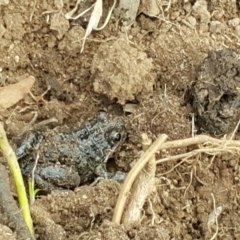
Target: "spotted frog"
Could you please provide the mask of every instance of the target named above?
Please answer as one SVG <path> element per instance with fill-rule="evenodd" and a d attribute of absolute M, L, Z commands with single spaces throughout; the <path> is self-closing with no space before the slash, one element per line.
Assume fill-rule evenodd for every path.
<path fill-rule="evenodd" d="M 62 132 L 60 134 L 58 128 L 41 132 L 37 131 L 29 133 L 16 142 L 16 153 L 22 172 L 23 176 L 28 177 L 34 176 L 35 183 L 39 189 L 50 191 L 54 189 L 72 189 L 86 182 L 91 181 L 97 178 L 113 178 L 118 179 L 123 177 L 120 172 L 112 173 L 106 172 L 106 162 L 115 150 L 122 145 L 126 138 L 126 130 L 122 119 L 117 117 L 113 118 L 108 116 L 106 112 L 101 111 L 91 120 L 87 122 L 83 128 Z"/>

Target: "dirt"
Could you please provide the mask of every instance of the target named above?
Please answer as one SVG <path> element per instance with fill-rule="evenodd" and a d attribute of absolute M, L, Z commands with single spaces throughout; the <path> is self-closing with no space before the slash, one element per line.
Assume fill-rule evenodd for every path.
<path fill-rule="evenodd" d="M 214 135 L 219 135 L 231 132 L 235 128 L 239 118 L 239 111 L 240 97 L 238 89 L 239 89 L 239 76 L 240 64 L 238 52 L 231 49 L 225 49 L 217 51 L 211 51 L 207 57 L 199 67 L 197 80 L 193 84 L 186 95 L 186 103 L 188 98 L 190 98 L 191 105 L 193 105 L 197 125 L 199 126 L 199 130 L 209 132 Z"/>
<path fill-rule="evenodd" d="M 84 122 L 95 115 L 98 110 L 105 110 L 111 114 L 123 116 L 128 133 L 128 138 L 121 150 L 113 154 L 117 169 L 127 173 L 141 154 L 141 133 L 147 133 L 154 141 L 158 135 L 164 133 L 168 135 L 168 140 L 184 139 L 192 136 L 191 109 L 185 102 L 185 94 L 188 88 L 198 80 L 200 66 L 211 51 L 229 48 L 238 50 L 240 42 L 240 7 L 237 1 L 217 0 L 211 1 L 198 0 L 180 1 L 151 1 L 151 6 L 142 3 L 139 9 L 140 13 L 131 27 L 124 27 L 114 13 L 104 30 L 93 32 L 86 41 L 83 53 L 79 54 L 86 27 L 86 19 L 82 18 L 78 21 L 69 21 L 63 16 L 75 6 L 75 1 L 21 1 L 0 1 L 1 16 L 0 21 L 0 82 L 2 87 L 15 83 L 31 75 L 36 78 L 36 82 L 30 94 L 26 95 L 17 105 L 5 110 L 1 110 L 0 119 L 3 123 L 10 140 L 21 133 L 39 124 L 49 128 L 61 125 L 73 126 Z M 121 185 L 113 180 L 103 180 L 95 186 L 84 185 L 73 191 L 54 191 L 46 196 L 39 196 L 31 210 L 37 239 L 198 239 L 211 239 L 217 231 L 217 239 L 240 239 L 239 177 L 240 167 L 238 154 L 229 151 L 213 156 L 204 152 L 199 158 L 192 157 L 187 161 L 170 161 L 157 165 L 156 182 L 155 190 L 144 205 L 142 218 L 138 225 L 128 231 L 122 226 L 111 222 L 113 211 Z M 17 239 L 16 234 L 7 223 L 6 219 L 0 218 L 0 239 Z M 158 158 L 187 152 L 192 148 L 181 148 L 169 151 L 163 151 Z M 214 199 L 216 209 L 219 210 L 218 227 L 211 217 L 214 213 Z M 103 16 L 105 20 L 109 6 L 105 2 Z M 89 8 L 89 2 L 85 1 L 81 7 L 83 9 Z"/>

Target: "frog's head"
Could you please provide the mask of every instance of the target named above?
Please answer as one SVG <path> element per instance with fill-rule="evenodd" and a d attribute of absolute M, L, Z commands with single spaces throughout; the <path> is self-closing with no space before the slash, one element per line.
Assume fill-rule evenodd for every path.
<path fill-rule="evenodd" d="M 123 121 L 121 120 L 123 119 L 117 119 L 117 121 L 113 124 L 111 124 L 111 125 L 105 135 L 105 136 L 109 143 L 111 147 L 112 152 L 113 151 L 117 148 L 123 144 L 126 139 L 127 135 L 126 129 Z"/>

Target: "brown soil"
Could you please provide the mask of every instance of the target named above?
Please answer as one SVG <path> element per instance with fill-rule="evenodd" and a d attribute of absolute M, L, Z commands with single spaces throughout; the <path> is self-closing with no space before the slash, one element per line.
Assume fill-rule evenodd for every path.
<path fill-rule="evenodd" d="M 212 50 L 227 48 L 238 49 L 240 42 L 240 22 L 238 1 L 217 0 L 211 1 L 198 0 L 180 1 L 158 1 L 158 18 L 148 16 L 154 13 L 143 7 L 134 24 L 126 30 L 121 25 L 117 18 L 113 16 L 106 28 L 90 35 L 86 42 L 84 52 L 80 54 L 81 44 L 86 29 L 77 22 L 69 22 L 63 16 L 74 7 L 75 1 L 63 1 L 63 8 L 60 1 L 38 1 L 22 0 L 10 2 L 6 5 L 0 5 L 0 82 L 2 87 L 15 83 L 29 75 L 33 75 L 37 79 L 32 92 L 16 105 L 1 112 L 0 119 L 3 123 L 10 139 L 37 124 L 47 120 L 47 127 L 52 128 L 59 125 L 73 125 L 77 122 L 83 123 L 101 108 L 112 114 L 124 116 L 128 132 L 128 138 L 122 149 L 113 156 L 120 170 L 128 172 L 134 162 L 141 155 L 141 143 L 140 134 L 144 132 L 154 140 L 159 134 L 166 133 L 170 140 L 181 139 L 191 137 L 191 121 L 189 108 L 184 105 L 184 95 L 187 89 L 197 78 L 199 66 Z M 196 156 L 174 167 L 179 161 L 170 161 L 157 166 L 156 183 L 155 190 L 144 205 L 142 218 L 138 225 L 128 231 L 121 225 L 113 224 L 111 221 L 120 187 L 119 183 L 109 180 L 102 181 L 93 187 L 85 185 L 73 191 L 55 191 L 46 196 L 39 196 L 33 207 L 32 212 L 37 239 L 177 239 L 210 239 L 217 230 L 217 239 L 240 239 L 239 225 L 240 221 L 239 192 L 239 155 L 229 152 L 213 156 L 204 153 L 195 160 Z M 0 217 L 0 239 L 17 239 L 16 234 L 12 232 L 5 219 Z M 218 229 L 215 222 L 208 223 L 214 209 L 213 198 L 216 203 L 216 208 L 222 209 L 218 218 Z M 183 153 L 192 149 L 185 148 L 164 152 L 164 156 Z M 85 0 L 85 10 L 88 5 Z"/>

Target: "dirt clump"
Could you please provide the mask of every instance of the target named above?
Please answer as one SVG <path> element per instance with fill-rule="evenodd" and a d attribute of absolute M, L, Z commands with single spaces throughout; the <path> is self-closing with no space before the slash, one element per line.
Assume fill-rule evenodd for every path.
<path fill-rule="evenodd" d="M 95 92 L 100 93 L 107 95 L 111 99 L 117 98 L 119 103 L 123 104 L 127 101 L 134 100 L 136 96 L 139 100 L 143 98 L 148 96 L 153 91 L 153 87 L 156 76 L 152 71 L 153 67 L 153 64 L 151 59 L 147 57 L 146 53 L 135 47 L 130 43 L 121 37 L 113 42 L 108 42 L 101 44 L 97 52 L 94 54 L 91 71 L 95 80 L 93 84 Z"/>
<path fill-rule="evenodd" d="M 201 130 L 216 135 L 222 135 L 230 132 L 236 125 L 239 119 L 240 113 L 240 94 L 239 90 L 240 84 L 240 57 L 239 53 L 231 49 L 225 49 L 217 51 L 211 51 L 206 59 L 202 63 L 199 68 L 197 80 L 194 83 L 188 93 L 193 106 L 194 111 L 196 118 L 196 122 L 200 129 Z"/>
<path fill-rule="evenodd" d="M 89 227 L 93 227 L 96 223 L 101 224 L 105 218 L 109 218 L 111 216 L 118 192 L 120 187 L 118 183 L 114 181 L 101 181 L 98 185 L 94 187 L 84 186 L 73 191 L 54 191 L 47 196 L 43 197 L 36 202 L 36 206 L 44 211 L 49 213 L 48 217 L 50 222 L 53 221 L 57 224 L 60 224 L 66 232 L 67 236 L 71 235 L 71 232 L 74 227 L 75 236 L 81 234 L 86 231 Z M 35 213 L 34 218 L 39 217 Z M 41 219 L 35 219 L 38 223 Z M 70 218 L 69 216 L 75 216 Z M 43 225 L 44 223 L 39 224 Z"/>

